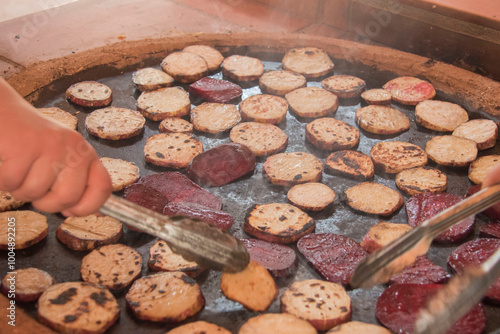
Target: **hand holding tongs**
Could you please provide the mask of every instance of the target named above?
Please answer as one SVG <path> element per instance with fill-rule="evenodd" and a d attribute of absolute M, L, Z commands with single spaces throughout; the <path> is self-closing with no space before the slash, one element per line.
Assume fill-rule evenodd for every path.
<path fill-rule="evenodd" d="M 500 183 L 483 189 L 470 197 L 443 211 L 437 215 L 425 221 L 420 225 L 387 246 L 373 253 L 360 263 L 353 274 L 350 284 L 353 288 L 370 288 L 377 284 L 386 282 L 394 275 L 413 263 L 417 257 L 426 253 L 435 237 L 463 219 L 482 211 L 500 200 Z M 441 300 L 441 312 L 437 312 L 437 297 L 431 301 L 432 311 L 424 312 L 417 328 L 418 333 L 441 333 L 446 330 L 446 326 L 454 323 L 482 298 L 487 289 L 500 275 L 500 251 L 497 251 L 488 261 L 478 268 L 468 270 L 461 276 L 454 277 L 440 295 L 446 295 L 447 300 Z M 456 289 L 458 288 L 467 286 L 467 289 Z M 430 323 L 435 327 L 431 328 Z M 459 311 L 463 312 L 460 316 Z"/>

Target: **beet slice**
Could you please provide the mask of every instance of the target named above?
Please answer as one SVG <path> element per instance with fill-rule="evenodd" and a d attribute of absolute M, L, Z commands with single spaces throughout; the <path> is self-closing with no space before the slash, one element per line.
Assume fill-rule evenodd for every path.
<path fill-rule="evenodd" d="M 500 221 L 500 201 L 482 212 L 483 213 L 490 218 L 496 221 Z M 476 185 L 472 186 L 467 190 L 466 197 L 468 197 L 472 195 L 481 190 L 481 185 Z"/>
<path fill-rule="evenodd" d="M 329 233 L 319 233 L 315 234 L 310 234 L 303 237 L 297 242 L 297 248 L 323 277 L 329 281 L 348 286 L 352 275 L 357 266 L 368 254 L 357 242 L 345 236 Z"/>
<path fill-rule="evenodd" d="M 139 180 L 139 184 L 143 184 L 155 189 L 164 195 L 169 202 L 186 202 L 199 204 L 213 209 L 220 210 L 222 207 L 222 202 L 220 198 L 212 194 L 199 186 L 184 175 L 179 172 L 163 172 L 144 177 Z"/>
<path fill-rule="evenodd" d="M 205 77 L 193 83 L 189 87 L 189 94 L 200 98 L 207 102 L 226 103 L 242 95 L 242 88 L 238 85 L 232 82 L 225 80 L 212 78 L 208 77 Z"/>
<path fill-rule="evenodd" d="M 126 187 L 124 193 L 124 198 L 129 201 L 142 206 L 159 213 L 163 213 L 163 209 L 168 202 L 167 198 L 161 193 L 155 189 L 144 184 L 135 183 Z"/>
<path fill-rule="evenodd" d="M 450 255 L 448 258 L 448 264 L 453 271 L 458 274 L 462 273 L 467 267 L 476 266 L 485 262 L 494 252 L 500 248 L 500 240 L 491 238 L 483 238 L 469 241 L 456 248 Z M 487 292 L 485 296 L 487 300 L 496 304 L 500 304 L 500 279 L 499 277 Z"/>
<path fill-rule="evenodd" d="M 276 278 L 289 277 L 296 271 L 298 264 L 298 259 L 294 250 L 287 246 L 280 244 L 272 243 L 257 239 L 242 239 L 240 240 L 247 249 L 250 255 L 250 259 L 259 263 L 263 266 L 270 272 L 272 276 Z"/>
<path fill-rule="evenodd" d="M 418 256 L 414 264 L 406 268 L 400 273 L 392 276 L 388 283 L 389 284 L 437 284 L 444 283 L 451 277 L 444 269 L 437 265 L 433 263 L 425 256 Z"/>
<path fill-rule="evenodd" d="M 220 186 L 231 182 L 253 171 L 255 167 L 256 160 L 255 156 L 249 148 L 243 145 L 235 143 L 230 143 L 217 146 L 198 155 L 194 158 L 186 168 L 186 175 L 196 183 L 206 186 Z"/>
<path fill-rule="evenodd" d="M 186 216 L 194 219 L 198 219 L 218 227 L 225 231 L 229 229 L 233 224 L 234 221 L 232 216 L 228 213 L 224 211 L 211 208 L 194 203 L 182 202 L 170 202 L 163 208 L 163 214 L 169 216 Z"/>
<path fill-rule="evenodd" d="M 377 300 L 375 314 L 377 318 L 382 324 L 393 332 L 403 334 L 408 333 L 412 333 L 420 309 L 426 306 L 428 299 L 434 295 L 444 285 L 436 284 L 393 284 L 383 292 Z M 486 325 L 486 316 L 482 304 L 478 304 L 473 308 L 447 331 L 447 333 L 460 334 L 478 334 L 482 332 Z"/>
<path fill-rule="evenodd" d="M 463 200 L 461 197 L 457 195 L 449 193 L 422 193 L 413 196 L 406 202 L 406 210 L 408 218 L 408 224 L 415 228 L 426 220 L 436 215 L 446 209 Z M 471 216 L 463 220 L 438 236 L 433 240 L 439 243 L 456 243 L 462 241 L 473 233 L 475 221 L 475 217 Z"/>
<path fill-rule="evenodd" d="M 500 224 L 499 222 L 495 222 L 493 223 L 487 223 L 481 226 L 479 230 L 480 232 L 480 237 L 491 238 L 499 238 L 500 240 Z"/>

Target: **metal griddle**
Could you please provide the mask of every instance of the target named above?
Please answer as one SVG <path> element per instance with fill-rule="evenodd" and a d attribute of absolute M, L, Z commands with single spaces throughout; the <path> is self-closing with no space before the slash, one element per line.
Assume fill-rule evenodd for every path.
<path fill-rule="evenodd" d="M 94 147 L 101 157 L 118 158 L 134 162 L 140 169 L 141 177 L 169 170 L 145 163 L 143 156 L 143 148 L 147 138 L 158 132 L 158 122 L 147 120 L 144 133 L 131 139 L 116 141 L 103 140 L 88 134 L 84 126 L 84 118 L 92 110 L 71 104 L 65 99 L 64 92 L 70 84 L 85 80 L 96 80 L 111 87 L 114 97 L 112 106 L 136 109 L 136 100 L 139 95 L 132 82 L 132 72 L 117 74 L 112 68 L 105 67 L 81 72 L 75 76 L 54 82 L 40 97 L 35 104 L 36 107 L 57 107 L 77 115 L 79 119 L 79 131 Z M 337 195 L 334 204 L 323 211 L 309 214 L 316 220 L 316 232 L 330 232 L 344 235 L 360 242 L 370 227 L 380 221 L 407 223 L 404 206 L 390 217 L 382 218 L 353 211 L 345 204 L 343 192 L 360 182 L 324 173 L 321 181 L 331 187 Z M 229 232 L 238 238 L 250 238 L 242 230 L 245 213 L 255 204 L 278 202 L 286 203 L 287 188 L 271 185 L 262 175 L 262 165 L 266 158 L 258 158 L 254 174 L 229 184 L 207 190 L 223 199 L 223 209 L 233 215 L 235 223 Z M 57 282 L 80 281 L 80 261 L 88 252 L 72 251 L 58 241 L 54 233 L 64 217 L 57 214 L 48 214 L 49 234 L 45 240 L 27 249 L 16 252 L 16 268 L 33 266 L 45 270 L 54 276 Z M 246 310 L 240 304 L 227 300 L 219 289 L 220 272 L 209 271 L 196 278 L 206 299 L 206 305 L 203 311 L 184 322 L 203 320 L 220 325 L 235 333 L 244 322 L 257 314 Z M 410 130 L 396 136 L 379 136 L 362 131 L 358 150 L 368 155 L 371 147 L 380 141 L 387 140 L 407 141 L 422 147 L 432 136 L 442 134 L 418 127 L 415 121 L 414 108 L 393 104 L 397 108 L 405 113 L 411 120 Z M 136 320 L 126 308 L 125 297 L 128 287 L 114 293 L 121 308 L 121 318 L 107 333 L 164 333 L 177 325 Z M 330 152 L 320 150 L 306 142 L 304 126 L 311 120 L 297 118 L 289 113 L 285 121 L 278 125 L 290 136 L 286 152 L 302 151 L 313 153 L 323 162 Z M 379 285 L 370 290 L 348 290 L 353 306 L 352 320 L 378 324 L 375 315 L 375 303 L 385 287 Z M 380 87 L 396 75 L 378 71 L 370 67 L 334 59 L 336 74 L 350 74 L 359 76 L 367 81 L 367 89 Z M 137 249 L 143 257 L 143 276 L 151 273 L 147 267 L 150 246 L 156 241 L 154 237 L 126 229 L 120 242 Z M 298 252 L 299 266 L 294 277 L 277 280 L 280 295 L 267 312 L 279 313 L 279 298 L 285 289 L 294 281 L 320 277 Z M 467 168 L 448 168 L 436 165 L 431 160 L 428 164 L 448 174 L 448 192 L 463 195 L 471 184 L 467 177 Z M 334 117 L 358 127 L 354 121 L 355 110 L 364 105 L 358 100 L 342 102 Z M 430 260 L 448 270 L 446 262 L 448 256 L 456 246 L 433 246 L 427 254 Z M 500 307 L 485 304 L 488 321 L 485 333 L 500 333 Z M 195 132 L 206 150 L 229 141 L 228 134 L 213 135 Z M 248 54 L 264 61 L 266 70 L 280 69 L 283 54 L 270 53 Z M 397 190 L 393 175 L 377 173 L 373 181 Z M 243 98 L 261 93 L 257 82 L 243 84 Z M 2 277 L 7 271 L 7 255 L 3 250 L 0 254 L 0 266 Z M 20 304 L 31 316 L 36 317 L 36 304 Z M 232 48 L 223 55 L 246 54 L 246 48 Z M 454 102 L 453 96 L 445 96 L 438 91 L 436 99 Z M 495 148 L 480 152 L 481 155 L 499 153 L 498 144 Z M 317 80 L 308 80 L 308 86 L 321 86 L 321 77 Z M 476 113 L 470 114 L 470 118 L 493 117 Z M 485 217 L 477 215 L 477 226 L 485 222 Z M 224 78 L 220 72 L 211 75 L 216 78 Z M 192 100 L 193 107 L 201 102 Z M 29 204 L 21 209 L 32 209 Z M 150 65 L 158 66 L 159 62 Z"/>

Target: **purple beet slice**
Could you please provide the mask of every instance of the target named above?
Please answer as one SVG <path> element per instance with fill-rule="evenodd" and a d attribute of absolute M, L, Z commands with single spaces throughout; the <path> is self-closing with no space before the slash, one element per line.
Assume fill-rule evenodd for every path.
<path fill-rule="evenodd" d="M 205 77 L 193 83 L 189 87 L 189 94 L 202 99 L 207 102 L 226 103 L 242 95 L 242 88 L 238 85 L 232 82 L 225 80 L 212 78 L 208 77 Z"/>
<path fill-rule="evenodd" d="M 186 216 L 194 219 L 198 219 L 218 227 L 225 231 L 229 229 L 233 225 L 234 221 L 231 215 L 224 211 L 211 208 L 194 203 L 182 202 L 170 202 L 163 208 L 163 214 L 169 216 Z"/>
<path fill-rule="evenodd" d="M 143 184 L 136 183 L 126 187 L 124 191 L 124 198 L 129 201 L 155 211 L 159 213 L 163 213 L 163 209 L 168 202 L 167 198 L 161 193 L 155 189 Z"/>
<path fill-rule="evenodd" d="M 247 249 L 250 255 L 250 259 L 259 263 L 269 271 L 273 277 L 278 278 L 289 277 L 295 272 L 298 265 L 298 259 L 294 250 L 287 246 L 280 244 L 272 243 L 257 239 L 242 239 L 240 240 Z"/>
<path fill-rule="evenodd" d="M 256 160 L 255 156 L 249 148 L 243 145 L 234 143 L 220 145 L 206 151 L 196 156 L 186 168 L 186 174 L 190 179 L 199 184 L 205 186 L 220 186 L 231 182 L 253 171 L 255 167 Z"/>
<path fill-rule="evenodd" d="M 406 203 L 406 210 L 408 218 L 408 224 L 415 227 L 444 210 L 463 200 L 460 196 L 449 193 L 423 193 L 412 196 Z M 474 229 L 475 217 L 471 216 L 463 220 L 446 231 L 437 236 L 433 241 L 440 243 L 456 243 L 464 240 L 471 235 Z"/>
<path fill-rule="evenodd" d="M 142 178 L 138 182 L 153 188 L 163 194 L 167 198 L 168 202 L 185 202 L 194 203 L 218 210 L 222 209 L 222 203 L 221 199 L 202 188 L 180 172 L 165 172 L 150 175 Z"/>
<path fill-rule="evenodd" d="M 448 258 L 448 264 L 453 271 L 458 274 L 462 273 L 467 267 L 477 266 L 485 262 L 494 252 L 500 248 L 500 239 L 486 238 L 472 240 L 461 245 L 452 252 Z M 485 296 L 487 300 L 496 304 L 500 304 L 500 279 L 499 277 L 487 292 Z"/>
<path fill-rule="evenodd" d="M 428 299 L 434 295 L 444 285 L 436 284 L 393 284 L 385 290 L 377 300 L 375 314 L 377 318 L 382 324 L 393 332 L 401 334 L 412 333 L 414 328 L 416 319 L 421 308 L 425 307 Z M 478 334 L 482 332 L 486 325 L 486 316 L 482 304 L 478 304 L 449 329 L 446 333 L 453 334 Z"/>
<path fill-rule="evenodd" d="M 479 230 L 480 232 L 480 237 L 491 238 L 496 238 L 500 239 L 500 224 L 499 222 L 495 222 L 493 223 L 487 223 L 481 226 Z"/>
<path fill-rule="evenodd" d="M 297 244 L 297 248 L 321 275 L 330 282 L 338 283 L 348 287 L 352 274 L 357 266 L 368 254 L 357 242 L 345 236 L 329 233 L 317 233 L 307 235 L 301 238 Z"/>
<path fill-rule="evenodd" d="M 400 273 L 392 276 L 388 283 L 389 284 L 437 284 L 444 283 L 451 277 L 444 269 L 430 261 L 426 256 L 418 256 L 414 264 L 406 268 Z"/>

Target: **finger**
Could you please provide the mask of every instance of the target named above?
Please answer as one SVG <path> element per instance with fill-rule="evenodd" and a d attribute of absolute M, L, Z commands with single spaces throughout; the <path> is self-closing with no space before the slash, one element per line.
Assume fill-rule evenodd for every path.
<path fill-rule="evenodd" d="M 112 191 L 112 186 L 110 177 L 108 172 L 106 169 L 98 159 L 95 159 L 90 166 L 85 192 L 78 203 L 74 206 L 62 212 L 65 216 L 85 216 L 96 212 L 101 208 L 103 204 L 109 197 Z"/>
<path fill-rule="evenodd" d="M 11 192 L 17 189 L 22 185 L 24 180 L 29 172 L 33 163 L 39 157 L 37 156 L 24 155 L 24 156 L 17 159 L 2 160 L 0 164 L 0 190 L 4 191 Z"/>
<path fill-rule="evenodd" d="M 484 180 L 482 186 L 482 188 L 498 183 L 500 183 L 500 164 L 498 164 L 489 171 Z"/>

